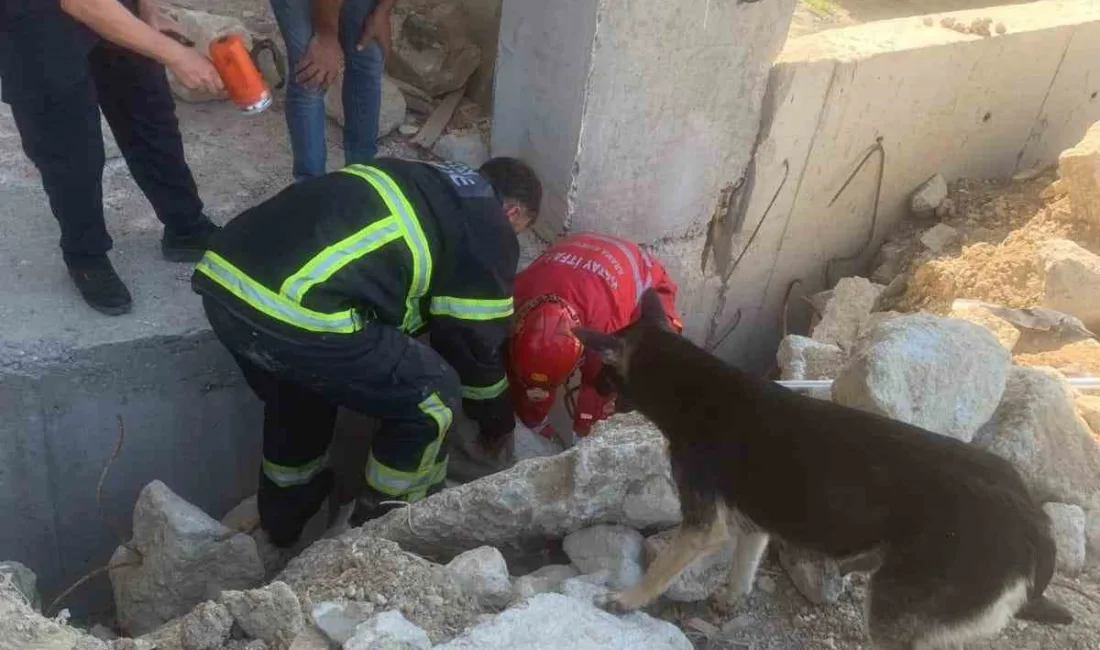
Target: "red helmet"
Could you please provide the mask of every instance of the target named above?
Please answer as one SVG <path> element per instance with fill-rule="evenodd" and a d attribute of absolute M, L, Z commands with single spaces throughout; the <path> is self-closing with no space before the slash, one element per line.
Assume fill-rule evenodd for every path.
<path fill-rule="evenodd" d="M 510 345 L 510 359 L 515 378 L 526 389 L 552 391 L 558 386 L 565 383 L 579 364 L 583 351 L 583 344 L 573 333 L 573 329 L 582 324 L 575 309 L 568 303 L 553 295 L 547 295 L 528 302 L 518 309 L 515 328 Z"/>

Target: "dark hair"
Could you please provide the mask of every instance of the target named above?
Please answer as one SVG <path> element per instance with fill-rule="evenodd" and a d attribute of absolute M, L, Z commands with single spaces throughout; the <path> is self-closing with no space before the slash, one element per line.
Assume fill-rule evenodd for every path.
<path fill-rule="evenodd" d="M 542 184 L 533 169 L 521 160 L 509 157 L 496 157 L 483 164 L 478 171 L 494 188 L 501 198 L 517 201 L 528 211 L 533 223 L 539 214 L 542 198 Z"/>

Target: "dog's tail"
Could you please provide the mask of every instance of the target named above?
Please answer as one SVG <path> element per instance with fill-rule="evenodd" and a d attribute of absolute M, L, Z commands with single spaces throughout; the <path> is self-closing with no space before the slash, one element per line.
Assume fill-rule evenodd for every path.
<path fill-rule="evenodd" d="M 1054 575 L 1057 551 L 1055 543 L 1049 532 L 1049 520 L 1044 514 L 1041 520 L 1046 525 L 1033 531 L 1032 537 L 1033 559 L 1033 578 L 1028 602 L 1015 614 L 1016 618 L 1042 623 L 1067 625 L 1074 622 L 1074 616 L 1066 608 L 1051 601 L 1044 594 Z"/>

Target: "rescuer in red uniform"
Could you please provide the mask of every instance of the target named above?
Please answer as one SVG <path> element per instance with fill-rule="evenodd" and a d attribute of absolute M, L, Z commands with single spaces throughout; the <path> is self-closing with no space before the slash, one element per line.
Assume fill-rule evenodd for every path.
<path fill-rule="evenodd" d="M 659 292 L 670 322 L 679 333 L 682 327 L 675 305 L 677 287 L 660 262 L 633 242 L 609 235 L 588 232 L 571 235 L 561 240 L 537 258 L 515 278 L 516 317 L 507 352 L 510 390 L 517 416 L 525 426 L 548 438 L 554 437 L 548 419 L 558 386 L 566 385 L 576 370 L 581 372 L 580 388 L 566 394 L 565 402 L 573 421 L 574 432 L 581 437 L 587 436 L 594 424 L 615 411 L 615 395 L 601 396 L 595 384 L 601 367 L 597 354 L 584 354 L 583 344 L 572 334 L 573 328 L 580 326 L 606 333 L 613 333 L 628 326 L 638 317 L 639 301 L 645 289 L 654 288 Z"/>

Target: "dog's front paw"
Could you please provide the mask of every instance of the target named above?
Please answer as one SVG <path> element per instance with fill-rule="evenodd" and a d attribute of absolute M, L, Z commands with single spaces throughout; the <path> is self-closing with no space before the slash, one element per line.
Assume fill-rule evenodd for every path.
<path fill-rule="evenodd" d="M 645 603 L 636 594 L 632 594 L 630 590 L 613 592 L 596 597 L 596 605 L 602 609 L 611 613 L 620 614 L 628 613 L 636 610 L 642 607 Z"/>

